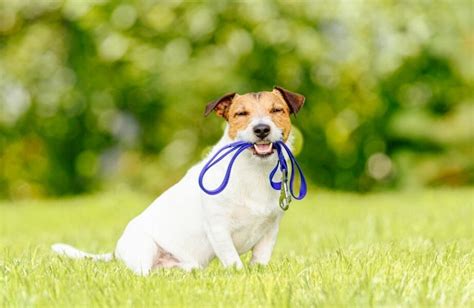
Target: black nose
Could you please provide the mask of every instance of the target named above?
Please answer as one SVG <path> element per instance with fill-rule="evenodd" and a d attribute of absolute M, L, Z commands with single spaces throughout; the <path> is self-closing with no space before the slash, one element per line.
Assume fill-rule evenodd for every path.
<path fill-rule="evenodd" d="M 253 130 L 256 136 L 262 139 L 269 135 L 270 131 L 270 126 L 266 124 L 259 124 L 255 126 L 254 126 Z"/>

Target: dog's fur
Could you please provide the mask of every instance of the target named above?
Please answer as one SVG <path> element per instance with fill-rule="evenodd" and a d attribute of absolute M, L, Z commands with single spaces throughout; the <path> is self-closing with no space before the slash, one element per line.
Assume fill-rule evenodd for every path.
<path fill-rule="evenodd" d="M 139 275 L 147 275 L 155 268 L 163 268 L 176 267 L 188 270 L 205 267 L 216 255 L 225 267 L 234 266 L 241 269 L 243 265 L 239 256 L 252 249 L 252 263 L 265 265 L 269 262 L 283 213 L 278 204 L 279 192 L 271 188 L 267 177 L 277 161 L 276 153 L 272 152 L 262 155 L 254 148 L 244 151 L 235 162 L 228 186 L 220 194 L 212 196 L 205 193 L 198 187 L 198 176 L 204 164 L 223 146 L 238 140 L 254 143 L 283 140 L 290 146 L 291 134 L 290 115 L 297 113 L 304 103 L 304 96 L 276 87 L 271 92 L 262 92 L 239 95 L 234 93 L 226 95 L 215 101 L 208 104 L 205 112 L 206 116 L 213 111 L 227 120 L 227 124 L 224 135 L 204 160 L 191 168 L 180 181 L 162 194 L 142 213 L 128 224 L 117 244 L 115 253 L 96 255 L 85 253 L 65 244 L 56 244 L 51 248 L 58 253 L 74 258 L 88 258 L 107 261 L 115 257 L 123 261 L 125 265 Z M 228 157 L 208 172 L 204 181 L 205 187 L 214 188 L 218 186 L 223 177 L 229 159 Z M 270 129 L 269 134 L 263 138 L 258 137 L 254 129 L 259 124 L 266 124 Z"/>

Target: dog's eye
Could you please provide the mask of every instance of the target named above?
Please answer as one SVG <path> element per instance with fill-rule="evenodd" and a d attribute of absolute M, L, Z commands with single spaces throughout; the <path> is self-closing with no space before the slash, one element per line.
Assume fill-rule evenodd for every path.
<path fill-rule="evenodd" d="M 279 113 L 283 112 L 283 109 L 281 108 L 272 108 L 270 112 L 273 113 Z"/>
<path fill-rule="evenodd" d="M 249 113 L 246 111 L 242 111 L 235 113 L 234 117 L 235 116 L 236 117 L 240 117 L 247 116 Z"/>

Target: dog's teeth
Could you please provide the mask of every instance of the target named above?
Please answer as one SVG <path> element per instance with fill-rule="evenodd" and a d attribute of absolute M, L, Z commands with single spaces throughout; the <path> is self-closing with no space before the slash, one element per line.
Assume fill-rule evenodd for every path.
<path fill-rule="evenodd" d="M 264 155 L 268 154 L 272 152 L 272 143 L 256 143 L 255 145 L 254 143 L 254 148 L 257 154 Z"/>

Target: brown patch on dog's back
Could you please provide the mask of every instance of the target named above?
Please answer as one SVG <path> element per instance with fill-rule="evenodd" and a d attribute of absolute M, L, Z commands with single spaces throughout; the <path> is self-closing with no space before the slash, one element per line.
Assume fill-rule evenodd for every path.
<path fill-rule="evenodd" d="M 229 136 L 234 140 L 238 132 L 247 128 L 247 127 L 254 117 L 259 116 L 266 116 L 270 117 L 277 127 L 281 128 L 283 135 L 283 140 L 286 141 L 291 130 L 290 110 L 287 104 L 281 95 L 277 92 L 256 92 L 234 97 L 233 101 L 228 110 Z"/>

